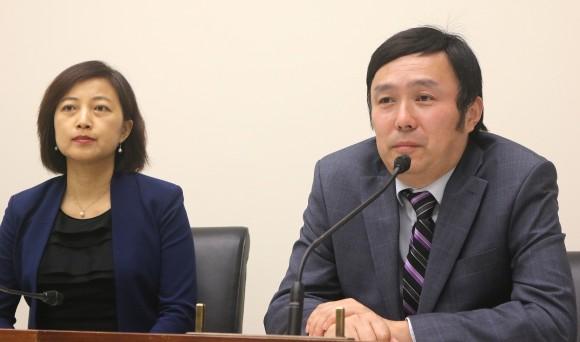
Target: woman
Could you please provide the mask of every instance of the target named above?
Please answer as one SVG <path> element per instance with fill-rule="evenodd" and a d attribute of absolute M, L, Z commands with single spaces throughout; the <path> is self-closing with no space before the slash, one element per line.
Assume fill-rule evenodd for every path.
<path fill-rule="evenodd" d="M 122 75 L 102 62 L 90 61 L 72 66 L 61 73 L 47 89 L 39 109 L 38 126 L 42 162 L 47 169 L 61 175 L 13 196 L 10 200 L 0 227 L 0 285 L 29 292 L 58 291 L 65 297 L 61 306 L 50 306 L 36 300 L 27 300 L 30 307 L 29 328 L 40 329 L 184 333 L 194 329 L 194 305 L 196 301 L 195 266 L 193 243 L 181 189 L 177 186 L 139 173 L 147 161 L 144 124 L 132 88 Z M 0 328 L 12 328 L 19 297 L 2 294 L 0 298 Z"/>

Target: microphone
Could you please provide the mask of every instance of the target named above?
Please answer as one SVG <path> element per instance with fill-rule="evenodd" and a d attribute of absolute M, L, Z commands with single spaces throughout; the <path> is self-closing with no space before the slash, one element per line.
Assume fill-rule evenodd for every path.
<path fill-rule="evenodd" d="M 290 290 L 290 302 L 288 306 L 289 310 L 288 335 L 301 335 L 301 331 L 304 297 L 304 286 L 302 282 L 303 271 L 306 261 L 312 250 L 343 226 L 375 200 L 387 189 L 398 175 L 405 172 L 410 168 L 411 160 L 409 156 L 405 155 L 401 155 L 394 160 L 394 168 L 393 173 L 384 186 L 363 203 L 353 210 L 316 239 L 311 244 L 306 250 L 302 258 L 298 271 L 297 279 L 292 286 Z"/>
<path fill-rule="evenodd" d="M 54 306 L 61 305 L 63 301 L 64 296 L 60 292 L 53 290 L 46 291 L 41 293 L 32 293 L 10 289 L 2 286 L 0 286 L 0 292 L 13 295 L 18 295 L 26 297 L 40 300 L 45 303 L 49 305 Z"/>

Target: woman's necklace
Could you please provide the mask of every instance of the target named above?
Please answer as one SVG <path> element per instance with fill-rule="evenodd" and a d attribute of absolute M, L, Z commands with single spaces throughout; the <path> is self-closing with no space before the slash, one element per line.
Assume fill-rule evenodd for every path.
<path fill-rule="evenodd" d="M 75 203 L 80 210 L 79 215 L 82 218 L 84 218 L 86 214 L 87 209 L 88 209 L 96 203 L 109 191 L 109 187 L 107 187 L 104 192 L 100 195 L 94 200 L 91 203 L 84 207 L 81 205 L 76 196 L 77 195 L 73 195 L 73 198 Z"/>

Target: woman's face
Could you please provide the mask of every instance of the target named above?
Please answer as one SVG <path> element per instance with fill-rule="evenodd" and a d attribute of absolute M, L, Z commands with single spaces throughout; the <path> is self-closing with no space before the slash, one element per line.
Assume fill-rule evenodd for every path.
<path fill-rule="evenodd" d="M 115 153 L 119 144 L 125 140 L 131 131 L 133 123 L 130 119 L 124 122 L 122 109 L 116 92 L 108 80 L 101 78 L 94 78 L 79 82 L 72 87 L 69 92 L 65 94 L 58 104 L 54 116 L 54 122 L 56 141 L 59 150 L 67 159 L 67 164 L 73 163 L 90 164 L 110 163 L 114 164 Z"/>

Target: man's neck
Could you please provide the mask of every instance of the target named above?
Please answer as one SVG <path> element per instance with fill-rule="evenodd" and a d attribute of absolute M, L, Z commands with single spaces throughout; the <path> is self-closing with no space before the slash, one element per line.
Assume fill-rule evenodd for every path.
<path fill-rule="evenodd" d="M 397 195 L 402 190 L 410 188 L 416 191 L 429 191 L 435 198 L 439 203 L 441 203 L 444 191 L 451 176 L 456 168 L 453 168 L 443 175 L 431 183 L 421 187 L 415 187 L 404 182 L 404 180 L 396 179 L 395 184 Z"/>

